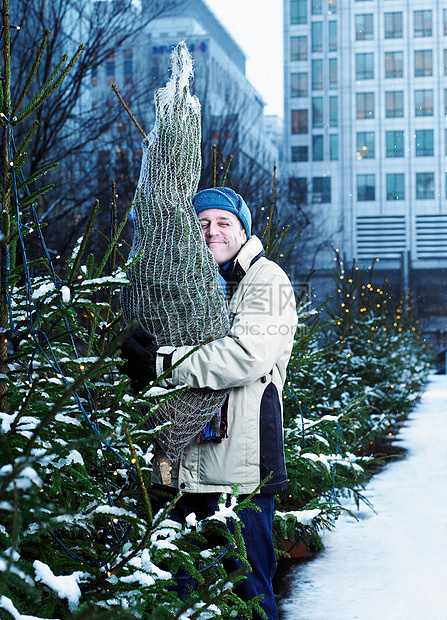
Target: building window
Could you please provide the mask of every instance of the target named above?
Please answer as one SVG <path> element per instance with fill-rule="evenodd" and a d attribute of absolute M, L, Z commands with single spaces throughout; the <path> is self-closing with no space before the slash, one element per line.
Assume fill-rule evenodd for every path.
<path fill-rule="evenodd" d="M 302 24 L 307 24 L 307 0 L 291 0 L 290 6 L 291 12 L 291 25 Z"/>
<path fill-rule="evenodd" d="M 338 59 L 336 58 L 329 58 L 329 88 L 336 88 L 338 85 Z"/>
<path fill-rule="evenodd" d="M 404 157 L 404 132 L 401 130 L 394 131 L 386 131 L 386 158 L 400 158 Z"/>
<path fill-rule="evenodd" d="M 312 157 L 313 161 L 323 161 L 324 157 L 323 156 L 323 136 L 321 135 L 313 135 L 312 138 Z"/>
<path fill-rule="evenodd" d="M 111 83 L 115 78 L 115 57 L 113 52 L 112 52 L 107 59 L 105 64 L 105 68 L 106 76 L 108 83 Z"/>
<path fill-rule="evenodd" d="M 416 173 L 416 199 L 422 200 L 423 199 L 434 199 L 434 173 Z"/>
<path fill-rule="evenodd" d="M 361 174 L 357 176 L 357 201 L 361 202 L 366 201 L 375 201 L 375 174 Z"/>
<path fill-rule="evenodd" d="M 322 0 L 311 0 L 311 9 L 312 15 L 321 15 L 322 13 Z"/>
<path fill-rule="evenodd" d="M 431 76 L 433 71 L 432 54 L 432 50 L 417 50 L 414 52 L 415 64 L 415 70 L 414 74 L 416 77 L 425 76 Z"/>
<path fill-rule="evenodd" d="M 129 150 L 125 149 L 117 148 L 115 151 L 116 157 L 115 164 L 115 168 L 116 180 L 119 182 L 126 177 L 129 173 Z"/>
<path fill-rule="evenodd" d="M 368 158 L 375 158 L 375 136 L 374 132 L 357 132 L 357 140 L 356 159 L 360 160 Z"/>
<path fill-rule="evenodd" d="M 311 33 L 311 39 L 312 53 L 317 53 L 322 52 L 323 48 L 322 39 L 322 29 L 323 23 L 320 21 L 316 22 L 312 22 Z"/>
<path fill-rule="evenodd" d="M 124 75 L 125 83 L 130 83 L 132 82 L 133 72 L 133 55 L 132 50 L 125 50 L 124 53 Z"/>
<path fill-rule="evenodd" d="M 308 97 L 308 78 L 307 73 L 291 73 L 291 98 Z"/>
<path fill-rule="evenodd" d="M 308 55 L 307 46 L 307 36 L 292 36 L 290 40 L 291 48 L 291 60 L 292 62 L 296 61 L 307 60 Z"/>
<path fill-rule="evenodd" d="M 110 166 L 111 156 L 111 151 L 109 150 L 99 150 L 98 153 L 98 163 L 102 164 L 107 167 Z"/>
<path fill-rule="evenodd" d="M 155 83 L 156 84 L 159 82 L 160 78 L 160 72 L 159 59 L 157 58 L 152 58 L 151 64 L 150 81 Z M 212 74 L 214 79 L 215 74 L 214 69 Z"/>
<path fill-rule="evenodd" d="M 291 177 L 289 180 L 289 201 L 293 204 L 307 204 L 307 178 L 303 178 Z"/>
<path fill-rule="evenodd" d="M 356 56 L 356 80 L 369 79 L 374 79 L 374 53 L 357 53 Z"/>
<path fill-rule="evenodd" d="M 308 161 L 308 147 L 306 146 L 292 146 L 291 151 L 291 158 L 292 162 L 304 162 Z"/>
<path fill-rule="evenodd" d="M 306 134 L 308 131 L 308 113 L 307 109 L 305 110 L 292 110 L 292 134 Z"/>
<path fill-rule="evenodd" d="M 425 37 L 432 36 L 432 10 L 415 10 L 414 13 L 414 37 Z"/>
<path fill-rule="evenodd" d="M 323 90 L 323 60 L 312 60 L 312 90 Z"/>
<path fill-rule="evenodd" d="M 333 96 L 329 97 L 329 125 L 332 127 L 337 127 L 338 125 L 338 97 L 336 96 Z"/>
<path fill-rule="evenodd" d="M 433 116 L 433 89 L 422 89 L 420 90 L 415 90 L 415 116 Z"/>
<path fill-rule="evenodd" d="M 339 157 L 338 153 L 339 149 L 339 138 L 338 134 L 330 134 L 330 160 L 333 161 L 338 161 Z"/>
<path fill-rule="evenodd" d="M 434 133 L 432 129 L 428 130 L 415 130 L 415 141 L 416 157 L 428 157 L 434 155 Z"/>
<path fill-rule="evenodd" d="M 404 182 L 405 178 L 403 173 L 391 173 L 386 175 L 387 200 L 405 200 L 405 186 Z"/>
<path fill-rule="evenodd" d="M 444 75 L 447 75 L 447 49 L 444 49 Z"/>
<path fill-rule="evenodd" d="M 403 52 L 385 52 L 385 78 L 399 78 L 403 77 Z"/>
<path fill-rule="evenodd" d="M 386 12 L 385 15 L 385 39 L 399 38 L 403 38 L 403 27 L 402 12 Z"/>
<path fill-rule="evenodd" d="M 336 14 L 337 12 L 337 0 L 328 0 L 328 13 L 329 15 Z"/>
<path fill-rule="evenodd" d="M 329 51 L 337 51 L 338 47 L 338 36 L 337 21 L 329 21 L 328 25 L 329 41 Z"/>
<path fill-rule="evenodd" d="M 367 119 L 374 118 L 374 93 L 357 93 L 356 98 L 357 119 Z"/>
<path fill-rule="evenodd" d="M 331 203 L 331 181 L 330 177 L 314 177 L 312 180 L 312 188 L 313 194 L 312 199 L 313 203 Z"/>
<path fill-rule="evenodd" d="M 312 97 L 312 128 L 319 128 L 323 127 L 323 97 Z"/>
<path fill-rule="evenodd" d="M 386 113 L 386 117 L 389 118 L 403 117 L 403 91 L 388 91 L 385 93 Z"/>
<path fill-rule="evenodd" d="M 444 89 L 444 115 L 447 116 L 447 89 Z"/>
<path fill-rule="evenodd" d="M 358 14 L 355 16 L 356 30 L 356 40 L 369 40 L 373 39 L 373 14 Z"/>
<path fill-rule="evenodd" d="M 443 19 L 444 31 L 444 35 L 447 35 L 447 10 L 445 7 L 443 10 Z"/>

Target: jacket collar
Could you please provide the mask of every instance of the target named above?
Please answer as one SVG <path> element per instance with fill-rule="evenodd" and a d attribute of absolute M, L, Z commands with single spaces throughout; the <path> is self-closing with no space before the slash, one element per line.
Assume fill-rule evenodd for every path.
<path fill-rule="evenodd" d="M 259 258 L 260 256 L 265 254 L 263 246 L 259 238 L 253 235 L 243 246 L 235 258 L 235 266 L 237 265 L 244 271 L 244 275 L 248 270 L 253 263 L 255 258 Z"/>
<path fill-rule="evenodd" d="M 236 256 L 230 263 L 226 269 L 221 269 L 221 274 L 228 283 L 231 283 L 232 287 L 230 287 L 235 289 L 246 274 L 249 268 L 260 258 L 266 254 L 259 238 L 253 235 L 242 247 L 238 254 Z"/>

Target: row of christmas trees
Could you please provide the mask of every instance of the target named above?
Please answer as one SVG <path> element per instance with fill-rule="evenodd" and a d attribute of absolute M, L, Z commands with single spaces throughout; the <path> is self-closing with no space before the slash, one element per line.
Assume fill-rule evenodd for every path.
<path fill-rule="evenodd" d="M 396 300 L 385 282 L 381 285 L 374 284 L 374 265 L 363 270 L 354 264 L 348 266 L 336 251 L 334 275 L 336 295 L 317 314 L 308 316 L 297 336 L 285 391 L 285 421 L 286 453 L 290 485 L 287 494 L 279 497 L 275 523 L 278 534 L 278 548 L 285 549 L 284 539 L 304 540 L 308 548 L 315 549 L 321 546 L 320 531 L 331 526 L 343 507 L 343 499 L 349 497 L 357 502 L 364 501 L 362 493 L 365 483 L 384 461 L 384 439 L 392 436 L 418 398 L 431 366 L 431 354 L 414 311 L 409 293 L 402 299 Z"/>
<path fill-rule="evenodd" d="M 23 282 L 23 265 L 12 268 L 8 313 L 15 331 L 7 336 L 13 345 L 2 380 L 6 386 L 1 413 L 0 500 L 0 608 L 6 617 L 67 618 L 126 617 L 214 617 L 208 614 L 250 616 L 252 605 L 241 602 L 232 589 L 233 579 L 227 576 L 221 560 L 229 553 L 244 554 L 236 513 L 244 506 L 234 499 L 233 507 L 205 523 L 188 522 L 183 528 L 169 519 L 169 508 L 155 516 L 151 510 L 155 492 L 149 482 L 154 432 L 145 428 L 137 411 L 143 405 L 151 409 L 171 394 L 153 389 L 138 397 L 131 396 L 127 380 L 116 374 L 117 344 L 112 337 L 119 325 L 119 309 L 113 305 L 113 292 L 125 284 L 125 272 L 116 260 L 96 266 L 94 256 L 83 256 L 87 235 L 77 243 L 67 267 L 66 280 L 55 282 L 51 273 Z M 385 289 L 372 286 L 371 272 L 348 267 L 337 257 L 338 296 L 327 309 L 330 320 L 321 325 L 322 312 L 302 310 L 285 392 L 285 444 L 290 485 L 287 492 L 277 497 L 275 531 L 279 555 L 285 554 L 289 545 L 303 539 L 308 548 L 319 548 L 321 529 L 333 526 L 347 496 L 361 502 L 363 486 L 375 469 L 368 447 L 387 435 L 412 407 L 430 367 L 424 344 L 407 299 L 393 307 Z M 198 577 L 198 590 L 186 604 L 177 599 L 171 579 L 181 567 Z M 216 530 L 224 542 L 215 547 Z M 115 248 L 119 226 L 109 245 Z"/>

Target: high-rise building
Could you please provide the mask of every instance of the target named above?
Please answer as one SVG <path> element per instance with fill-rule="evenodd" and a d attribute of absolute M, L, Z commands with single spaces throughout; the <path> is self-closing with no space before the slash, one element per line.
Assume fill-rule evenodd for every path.
<path fill-rule="evenodd" d="M 430 315 L 446 315 L 447 223 L 447 80 L 447 1 L 432 0 L 301 0 L 284 0 L 285 140 L 284 154 L 287 164 L 291 197 L 306 206 L 307 213 L 320 233 L 314 244 L 321 250 L 316 259 L 317 272 L 323 277 L 333 261 L 333 248 L 338 248 L 348 260 L 356 259 L 361 265 L 376 262 L 375 271 L 389 273 L 401 289 L 411 286 L 419 299 L 419 307 Z M 439 319 L 439 325 L 447 325 L 447 320 Z"/>
<path fill-rule="evenodd" d="M 204 168 L 209 169 L 212 158 L 212 143 L 216 144 L 225 156 L 233 155 L 230 174 L 238 173 L 238 180 L 272 172 L 279 159 L 278 146 L 268 132 L 264 130 L 264 101 L 245 75 L 246 58 L 243 51 L 203 0 L 190 0 L 180 3 L 148 22 L 133 45 L 115 52 L 92 77 L 94 105 L 105 105 L 114 95 L 111 91 L 111 85 L 115 83 L 128 100 L 132 109 L 146 131 L 150 131 L 153 125 L 155 110 L 153 100 L 155 89 L 165 85 L 170 73 L 169 64 L 171 51 L 182 39 L 186 42 L 194 60 L 194 80 L 191 86 L 192 93 L 199 97 L 202 107 L 202 124 L 203 136 L 207 149 L 204 153 Z M 103 141 L 106 146 L 101 148 L 100 157 L 116 159 L 132 156 L 131 149 L 116 142 L 116 148 L 112 149 L 106 144 L 110 137 L 106 135 Z M 151 6 L 150 0 L 141 0 L 142 16 Z M 118 133 L 125 130 L 125 125 L 122 121 L 118 126 Z M 245 188 L 238 183 L 238 190 L 244 193 Z"/>

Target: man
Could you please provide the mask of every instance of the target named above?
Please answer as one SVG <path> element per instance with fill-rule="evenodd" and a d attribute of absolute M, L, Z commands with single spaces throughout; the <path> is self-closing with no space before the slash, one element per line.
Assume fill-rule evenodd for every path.
<path fill-rule="evenodd" d="M 221 493 L 231 492 L 236 484 L 242 496 L 252 493 L 270 473 L 270 478 L 253 500 L 261 508 L 260 512 L 247 509 L 238 514 L 244 523 L 243 534 L 252 571 L 237 592 L 245 601 L 263 594 L 261 605 L 270 620 L 279 618 L 272 586 L 276 560 L 272 539 L 273 505 L 274 494 L 285 489 L 287 484 L 283 445 L 282 400 L 281 396 L 292 348 L 297 319 L 293 289 L 284 271 L 275 263 L 266 259 L 260 239 L 251 235 L 251 214 L 242 197 L 229 188 L 222 187 L 203 190 L 194 197 L 193 202 L 207 245 L 219 266 L 229 299 L 230 331 L 228 335 L 205 344 L 174 369 L 169 377 L 159 383 L 165 387 L 187 384 L 194 388 L 229 389 L 229 394 L 221 412 L 221 436 L 207 441 L 201 436 L 188 444 L 173 472 L 171 486 L 184 492 L 175 509 L 177 518 L 183 519 L 193 511 L 200 520 L 214 513 Z M 143 337 L 136 336 L 140 343 L 132 341 L 132 336 L 123 346 L 122 355 L 128 359 L 123 370 L 138 380 L 141 390 L 141 368 L 154 367 L 144 380 L 145 385 L 184 356 L 192 347 L 161 347 L 155 351 Z"/>

